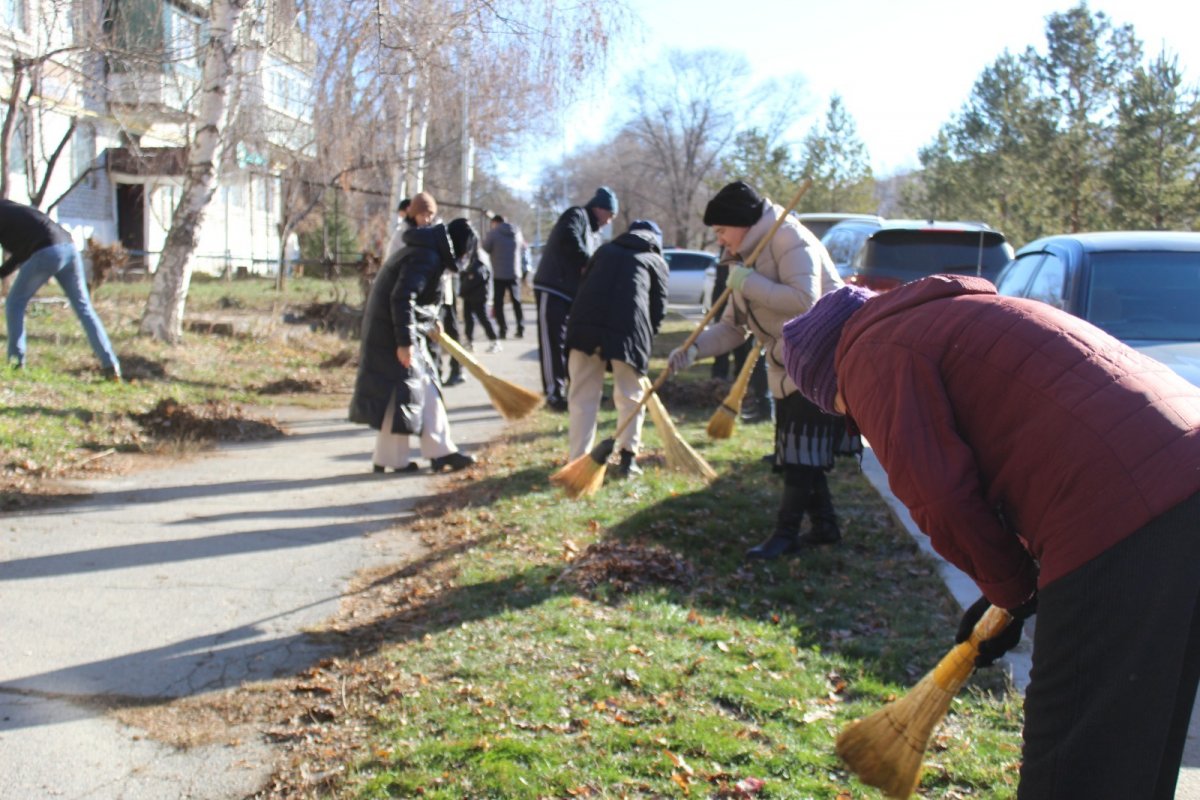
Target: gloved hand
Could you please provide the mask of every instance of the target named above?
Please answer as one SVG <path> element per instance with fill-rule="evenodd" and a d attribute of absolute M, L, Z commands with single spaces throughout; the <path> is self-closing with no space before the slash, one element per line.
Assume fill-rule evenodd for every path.
<path fill-rule="evenodd" d="M 729 273 L 727 279 L 727 286 L 734 291 L 741 292 L 744 285 L 749 276 L 755 271 L 741 263 L 735 263 L 730 266 Z"/>
<path fill-rule="evenodd" d="M 1036 613 L 1038 598 L 1036 592 L 1028 601 L 1009 611 L 1013 618 L 1009 625 L 995 637 L 980 642 L 978 655 L 975 664 L 976 668 L 982 668 L 991 665 L 1020 642 L 1024 621 Z M 964 612 L 955 636 L 955 643 L 962 643 L 969 638 L 975 626 L 991 604 L 986 597 L 981 597 Z"/>
<path fill-rule="evenodd" d="M 668 357 L 668 363 L 673 373 L 678 373 L 684 371 L 693 364 L 698 354 L 698 346 L 693 344 L 685 348 L 677 348 L 671 351 Z"/>

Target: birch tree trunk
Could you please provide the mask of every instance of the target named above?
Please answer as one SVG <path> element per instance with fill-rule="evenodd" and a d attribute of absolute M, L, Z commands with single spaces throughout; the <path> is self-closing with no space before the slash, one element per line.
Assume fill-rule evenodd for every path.
<path fill-rule="evenodd" d="M 201 80 L 201 94 L 195 130 L 189 146 L 188 159 L 181 196 L 174 210 L 171 224 L 140 325 L 140 333 L 164 341 L 175 343 L 181 340 L 185 304 L 193 266 L 194 253 L 201 224 L 216 187 L 216 172 L 225 148 L 224 136 L 226 123 L 230 116 L 230 99 L 236 79 L 234 58 L 239 21 L 248 0 L 211 0 L 210 38 L 206 45 Z"/>

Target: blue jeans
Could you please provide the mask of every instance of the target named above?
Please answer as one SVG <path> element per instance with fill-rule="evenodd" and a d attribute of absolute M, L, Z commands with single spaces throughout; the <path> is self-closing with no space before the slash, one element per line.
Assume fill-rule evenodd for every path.
<path fill-rule="evenodd" d="M 80 321 L 93 351 L 104 367 L 119 372 L 119 363 L 102 323 L 90 302 L 80 255 L 73 243 L 64 243 L 43 248 L 35 252 L 20 266 L 10 288 L 6 302 L 8 344 L 7 349 L 9 360 L 24 364 L 26 349 L 26 337 L 24 319 L 26 307 L 37 291 L 53 277 L 57 280 Z"/>

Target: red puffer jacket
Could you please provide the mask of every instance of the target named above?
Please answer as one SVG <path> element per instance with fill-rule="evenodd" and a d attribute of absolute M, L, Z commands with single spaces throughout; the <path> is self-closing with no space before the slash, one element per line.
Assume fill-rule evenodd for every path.
<path fill-rule="evenodd" d="M 1028 598 L 1036 585 L 1045 586 L 1088 561 L 1200 489 L 1200 391 L 1163 365 L 1132 350 L 1090 324 L 1039 302 L 998 297 L 987 280 L 942 275 L 923 279 L 869 300 L 847 323 L 840 338 L 835 362 L 838 384 L 849 414 L 874 449 L 894 491 L 940 554 L 972 576 L 992 603 L 1010 609 Z"/>

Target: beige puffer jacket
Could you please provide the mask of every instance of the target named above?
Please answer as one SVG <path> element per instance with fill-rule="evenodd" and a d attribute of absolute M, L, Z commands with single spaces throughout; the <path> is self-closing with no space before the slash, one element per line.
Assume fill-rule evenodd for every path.
<path fill-rule="evenodd" d="M 782 398 L 796 391 L 796 386 L 787 375 L 783 365 L 781 334 L 783 324 L 809 310 L 819 297 L 843 285 L 830 255 L 817 238 L 795 218 L 789 216 L 760 254 L 754 267 L 755 274 L 748 277 L 740 292 L 734 291 L 720 319 L 708 327 L 697 339 L 698 359 L 728 352 L 740 345 L 751 332 L 765 348 L 771 392 L 777 398 Z M 740 260 L 748 257 L 784 211 L 783 207 L 773 203 L 768 198 L 762 216 L 747 232 L 737 254 Z"/>

